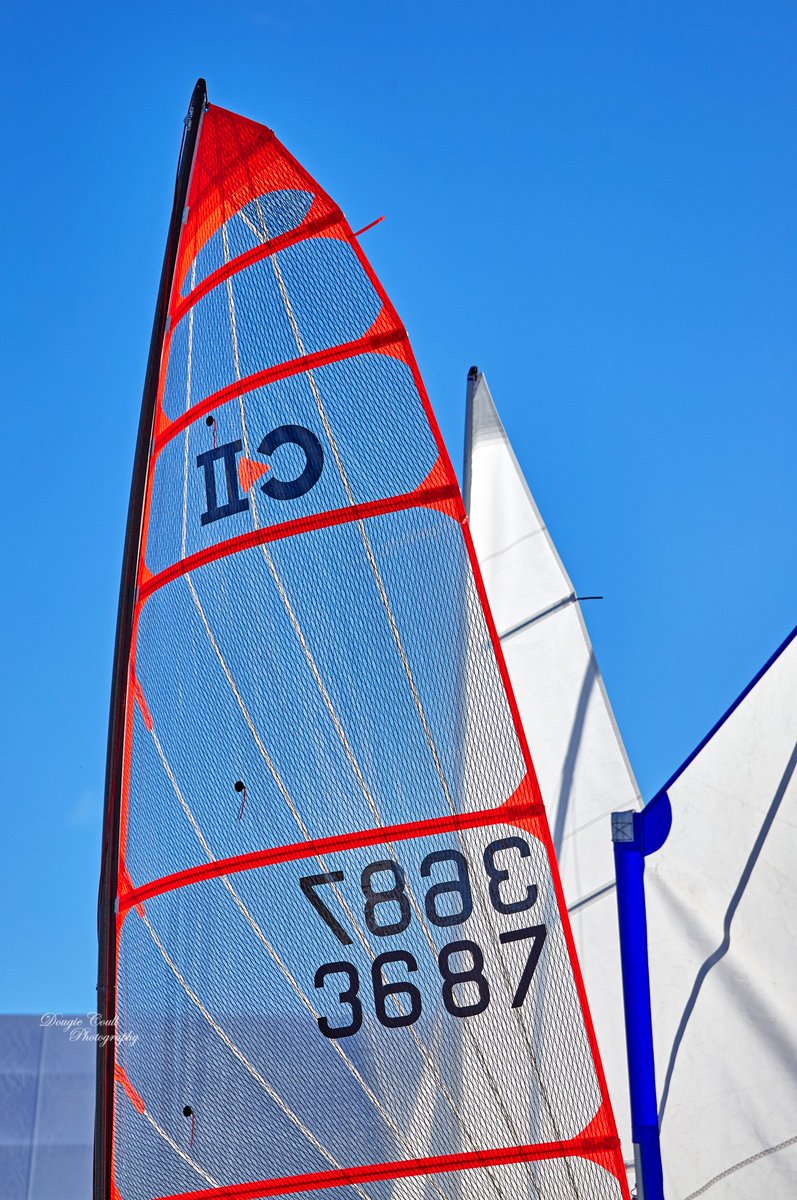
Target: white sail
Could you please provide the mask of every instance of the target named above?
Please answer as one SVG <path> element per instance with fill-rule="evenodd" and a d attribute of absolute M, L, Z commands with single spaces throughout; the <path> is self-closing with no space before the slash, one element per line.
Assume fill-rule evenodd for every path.
<path fill-rule="evenodd" d="M 705 1195 L 711 1200 L 788 1200 L 797 1195 L 797 952 L 797 641 L 794 634 L 665 789 L 671 801 L 673 824 L 667 842 L 646 864 L 646 885 L 653 1021 L 665 1191 L 668 1200 L 688 1200 Z"/>
<path fill-rule="evenodd" d="M 484 374 L 473 371 L 469 377 L 465 454 L 465 497 L 472 532 L 486 588 L 549 817 L 590 1004 L 627 1165 L 632 1163 L 632 1149 L 610 812 L 641 807 L 640 794 L 613 715 L 576 594 L 532 496 L 496 410 Z"/>

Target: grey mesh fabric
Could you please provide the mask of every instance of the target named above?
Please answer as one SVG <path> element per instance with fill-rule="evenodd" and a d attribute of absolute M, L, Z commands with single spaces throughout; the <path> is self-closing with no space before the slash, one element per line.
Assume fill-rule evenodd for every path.
<path fill-rule="evenodd" d="M 92 1170 L 96 1044 L 92 1039 L 94 1032 L 87 1017 L 66 1017 L 60 1015 L 42 1018 L 38 1015 L 0 1015 L 0 1197 L 7 1200 L 89 1200 L 92 1188 Z M 71 1020 L 81 1024 L 67 1026 Z"/>

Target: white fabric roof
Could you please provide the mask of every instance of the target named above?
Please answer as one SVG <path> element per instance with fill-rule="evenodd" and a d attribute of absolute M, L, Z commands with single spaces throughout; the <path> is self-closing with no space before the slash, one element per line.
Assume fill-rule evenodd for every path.
<path fill-rule="evenodd" d="M 791 639 L 667 787 L 674 823 L 664 847 L 646 861 L 646 891 L 656 1069 L 666 1194 L 669 1200 L 706 1196 L 711 1200 L 791 1200 L 797 1193 L 797 740 L 797 637 Z"/>
<path fill-rule="evenodd" d="M 43 1017 L 0 1015 L 0 1196 L 5 1200 L 90 1200 L 92 1192 L 92 1170 L 96 1043 L 77 1039 L 64 1024 L 42 1025 Z M 78 1020 L 89 1033 L 94 1033 L 87 1018 L 58 1017 L 58 1021 Z"/>

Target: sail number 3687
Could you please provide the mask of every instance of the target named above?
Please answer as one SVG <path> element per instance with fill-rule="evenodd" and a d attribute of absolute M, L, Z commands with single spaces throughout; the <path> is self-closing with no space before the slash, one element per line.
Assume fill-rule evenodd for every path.
<path fill-rule="evenodd" d="M 427 888 L 423 901 L 427 922 L 436 927 L 454 927 L 468 922 L 474 908 L 468 863 L 462 852 L 452 848 L 429 853 L 419 865 L 422 879 L 439 879 Z M 452 1016 L 463 1019 L 483 1012 L 491 1001 L 482 948 L 473 940 L 457 939 L 442 946 L 437 955 L 443 1005 Z M 376 937 L 391 937 L 405 932 L 412 920 L 412 904 L 403 867 L 389 858 L 369 863 L 362 872 L 360 882 L 364 900 L 364 918 L 367 929 Z M 409 951 L 396 949 L 375 956 L 370 971 L 375 1016 L 386 1029 L 412 1025 L 422 1013 L 421 989 L 409 979 L 394 980 L 386 977 L 385 969 L 402 970 L 409 976 L 418 971 L 417 959 Z M 325 1015 L 318 1018 L 320 1032 L 331 1039 L 351 1036 L 361 1028 L 363 1017 L 359 970 L 347 960 L 321 964 L 314 977 L 315 988 L 336 987 L 345 1023 L 332 1025 Z M 511 900 L 510 870 L 500 867 L 496 856 L 505 851 L 528 859 L 531 850 L 525 840 L 516 836 L 493 840 L 484 850 L 483 861 L 491 907 L 502 916 L 525 912 L 537 902 L 537 885 L 526 885 L 522 896 Z M 525 1001 L 546 935 L 546 927 L 541 924 L 500 932 L 499 943 L 528 941 L 527 958 L 514 991 L 511 1007 L 520 1007 Z M 350 935 L 316 890 L 328 884 L 335 888 L 345 880 L 343 870 L 302 877 L 298 882 L 305 897 L 343 946 L 353 944 Z M 378 876 L 390 876 L 388 886 L 379 886 Z M 447 865 L 447 879 L 438 878 Z M 440 902 L 444 896 L 451 897 L 444 906 Z"/>

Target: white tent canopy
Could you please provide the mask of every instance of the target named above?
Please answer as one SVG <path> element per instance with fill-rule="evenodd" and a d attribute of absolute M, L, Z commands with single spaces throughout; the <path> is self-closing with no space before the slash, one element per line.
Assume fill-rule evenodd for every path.
<path fill-rule="evenodd" d="M 45 1016 L 0 1015 L 0 1195 L 5 1200 L 89 1200 L 92 1193 L 92 1164 L 95 1090 L 96 1030 L 89 1018 L 49 1014 Z"/>
<path fill-rule="evenodd" d="M 797 890 L 797 629 L 664 789 L 672 807 L 672 829 L 663 847 L 646 862 L 646 891 L 653 1023 L 665 1191 L 668 1200 L 692 1200 L 700 1195 L 725 1200 L 789 1200 L 797 1194 Z"/>

